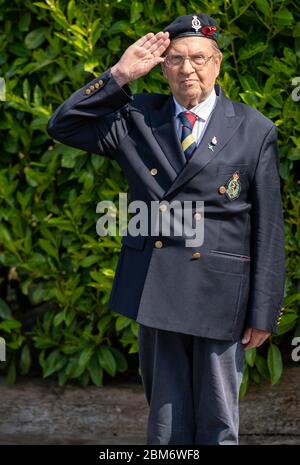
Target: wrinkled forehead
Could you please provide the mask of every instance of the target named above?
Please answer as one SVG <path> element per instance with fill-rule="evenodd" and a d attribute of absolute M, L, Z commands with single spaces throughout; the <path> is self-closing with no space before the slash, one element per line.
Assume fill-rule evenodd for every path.
<path fill-rule="evenodd" d="M 200 52 L 207 53 L 213 51 L 213 47 L 210 39 L 202 37 L 183 37 L 171 40 L 170 44 L 165 53 L 171 53 L 169 52 L 175 53 L 186 54 L 191 54 L 196 52 Z"/>

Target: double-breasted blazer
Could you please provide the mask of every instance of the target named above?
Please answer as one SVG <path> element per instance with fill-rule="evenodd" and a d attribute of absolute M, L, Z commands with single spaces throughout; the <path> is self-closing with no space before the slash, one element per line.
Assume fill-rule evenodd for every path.
<path fill-rule="evenodd" d="M 171 95 L 155 93 L 132 94 L 128 85 L 119 86 L 109 69 L 75 92 L 57 108 L 48 123 L 47 130 L 50 136 L 61 143 L 116 160 L 121 167 L 128 182 L 130 201 L 143 200 L 148 206 L 153 201 L 203 202 L 204 240 L 201 246 L 187 247 L 184 236 L 162 235 L 159 230 L 155 235 L 124 235 L 109 301 L 109 308 L 138 322 L 152 327 L 199 336 L 234 341 L 240 339 L 245 328 L 252 327 L 276 333 L 284 294 L 285 264 L 284 239 L 284 222 L 280 189 L 279 160 L 276 125 L 255 109 L 242 103 L 234 102 L 227 98 L 219 84 L 215 84 L 217 101 L 205 132 L 190 161 L 186 161 L 176 129 L 174 100 Z M 233 185 L 233 196 L 228 192 Z M 229 185 L 235 179 L 238 183 Z"/>

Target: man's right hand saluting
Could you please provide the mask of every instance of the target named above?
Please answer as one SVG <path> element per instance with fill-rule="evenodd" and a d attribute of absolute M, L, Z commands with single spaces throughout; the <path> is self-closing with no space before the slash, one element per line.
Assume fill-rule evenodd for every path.
<path fill-rule="evenodd" d="M 165 60 L 161 55 L 166 50 L 170 43 L 169 34 L 170 33 L 161 31 L 156 34 L 151 32 L 142 37 L 126 49 L 126 50 L 119 60 L 111 69 L 112 74 L 113 76 L 120 86 L 122 86 L 147 74 L 154 67 Z"/>

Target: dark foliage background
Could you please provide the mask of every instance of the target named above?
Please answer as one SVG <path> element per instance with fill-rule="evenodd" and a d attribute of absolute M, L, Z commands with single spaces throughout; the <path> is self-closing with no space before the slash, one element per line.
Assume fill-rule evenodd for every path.
<path fill-rule="evenodd" d="M 0 81 L 2 92 L 0 107 L 1 152 L 0 165 L 0 335 L 6 339 L 7 359 L 0 366 L 9 383 L 14 383 L 17 374 L 31 374 L 35 369 L 42 377 L 55 376 L 61 386 L 69 380 L 78 380 L 83 385 L 94 383 L 99 386 L 119 373 L 128 374 L 128 363 L 135 358 L 137 350 L 137 323 L 108 310 L 107 305 L 121 240 L 117 237 L 98 238 L 95 228 L 97 217 L 95 210 L 97 202 L 104 199 L 118 200 L 118 192 L 126 192 L 127 186 L 118 164 L 100 156 L 73 149 L 50 140 L 46 132 L 46 125 L 55 108 L 74 92 L 115 63 L 130 44 L 149 31 L 157 32 L 178 16 L 191 13 L 206 12 L 216 18 L 221 28 L 221 45 L 224 56 L 219 82 L 230 98 L 250 104 L 272 119 L 279 128 L 282 189 L 285 213 L 287 270 L 284 310 L 279 335 L 271 338 L 261 349 L 248 351 L 241 396 L 246 392 L 249 379 L 259 384 L 265 377 L 275 384 L 281 378 L 282 356 L 289 361 L 292 336 L 300 335 L 299 314 L 299 191 L 296 175 L 300 157 L 300 108 L 298 83 L 300 50 L 300 6 L 298 0 L 212 0 L 208 1 L 149 0 L 145 1 L 113 0 L 46 0 L 41 2 L 0 0 Z M 130 84 L 133 92 L 169 92 L 168 86 L 157 66 L 149 75 Z"/>

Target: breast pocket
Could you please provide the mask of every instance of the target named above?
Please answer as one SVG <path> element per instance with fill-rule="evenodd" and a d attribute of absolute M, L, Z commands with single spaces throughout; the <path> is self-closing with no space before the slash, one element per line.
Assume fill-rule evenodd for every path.
<path fill-rule="evenodd" d="M 220 164 L 218 168 L 218 173 L 219 175 L 224 174 L 224 175 L 228 174 L 228 175 L 232 174 L 236 171 L 238 171 L 241 175 L 245 175 L 247 172 L 248 164 Z"/>

